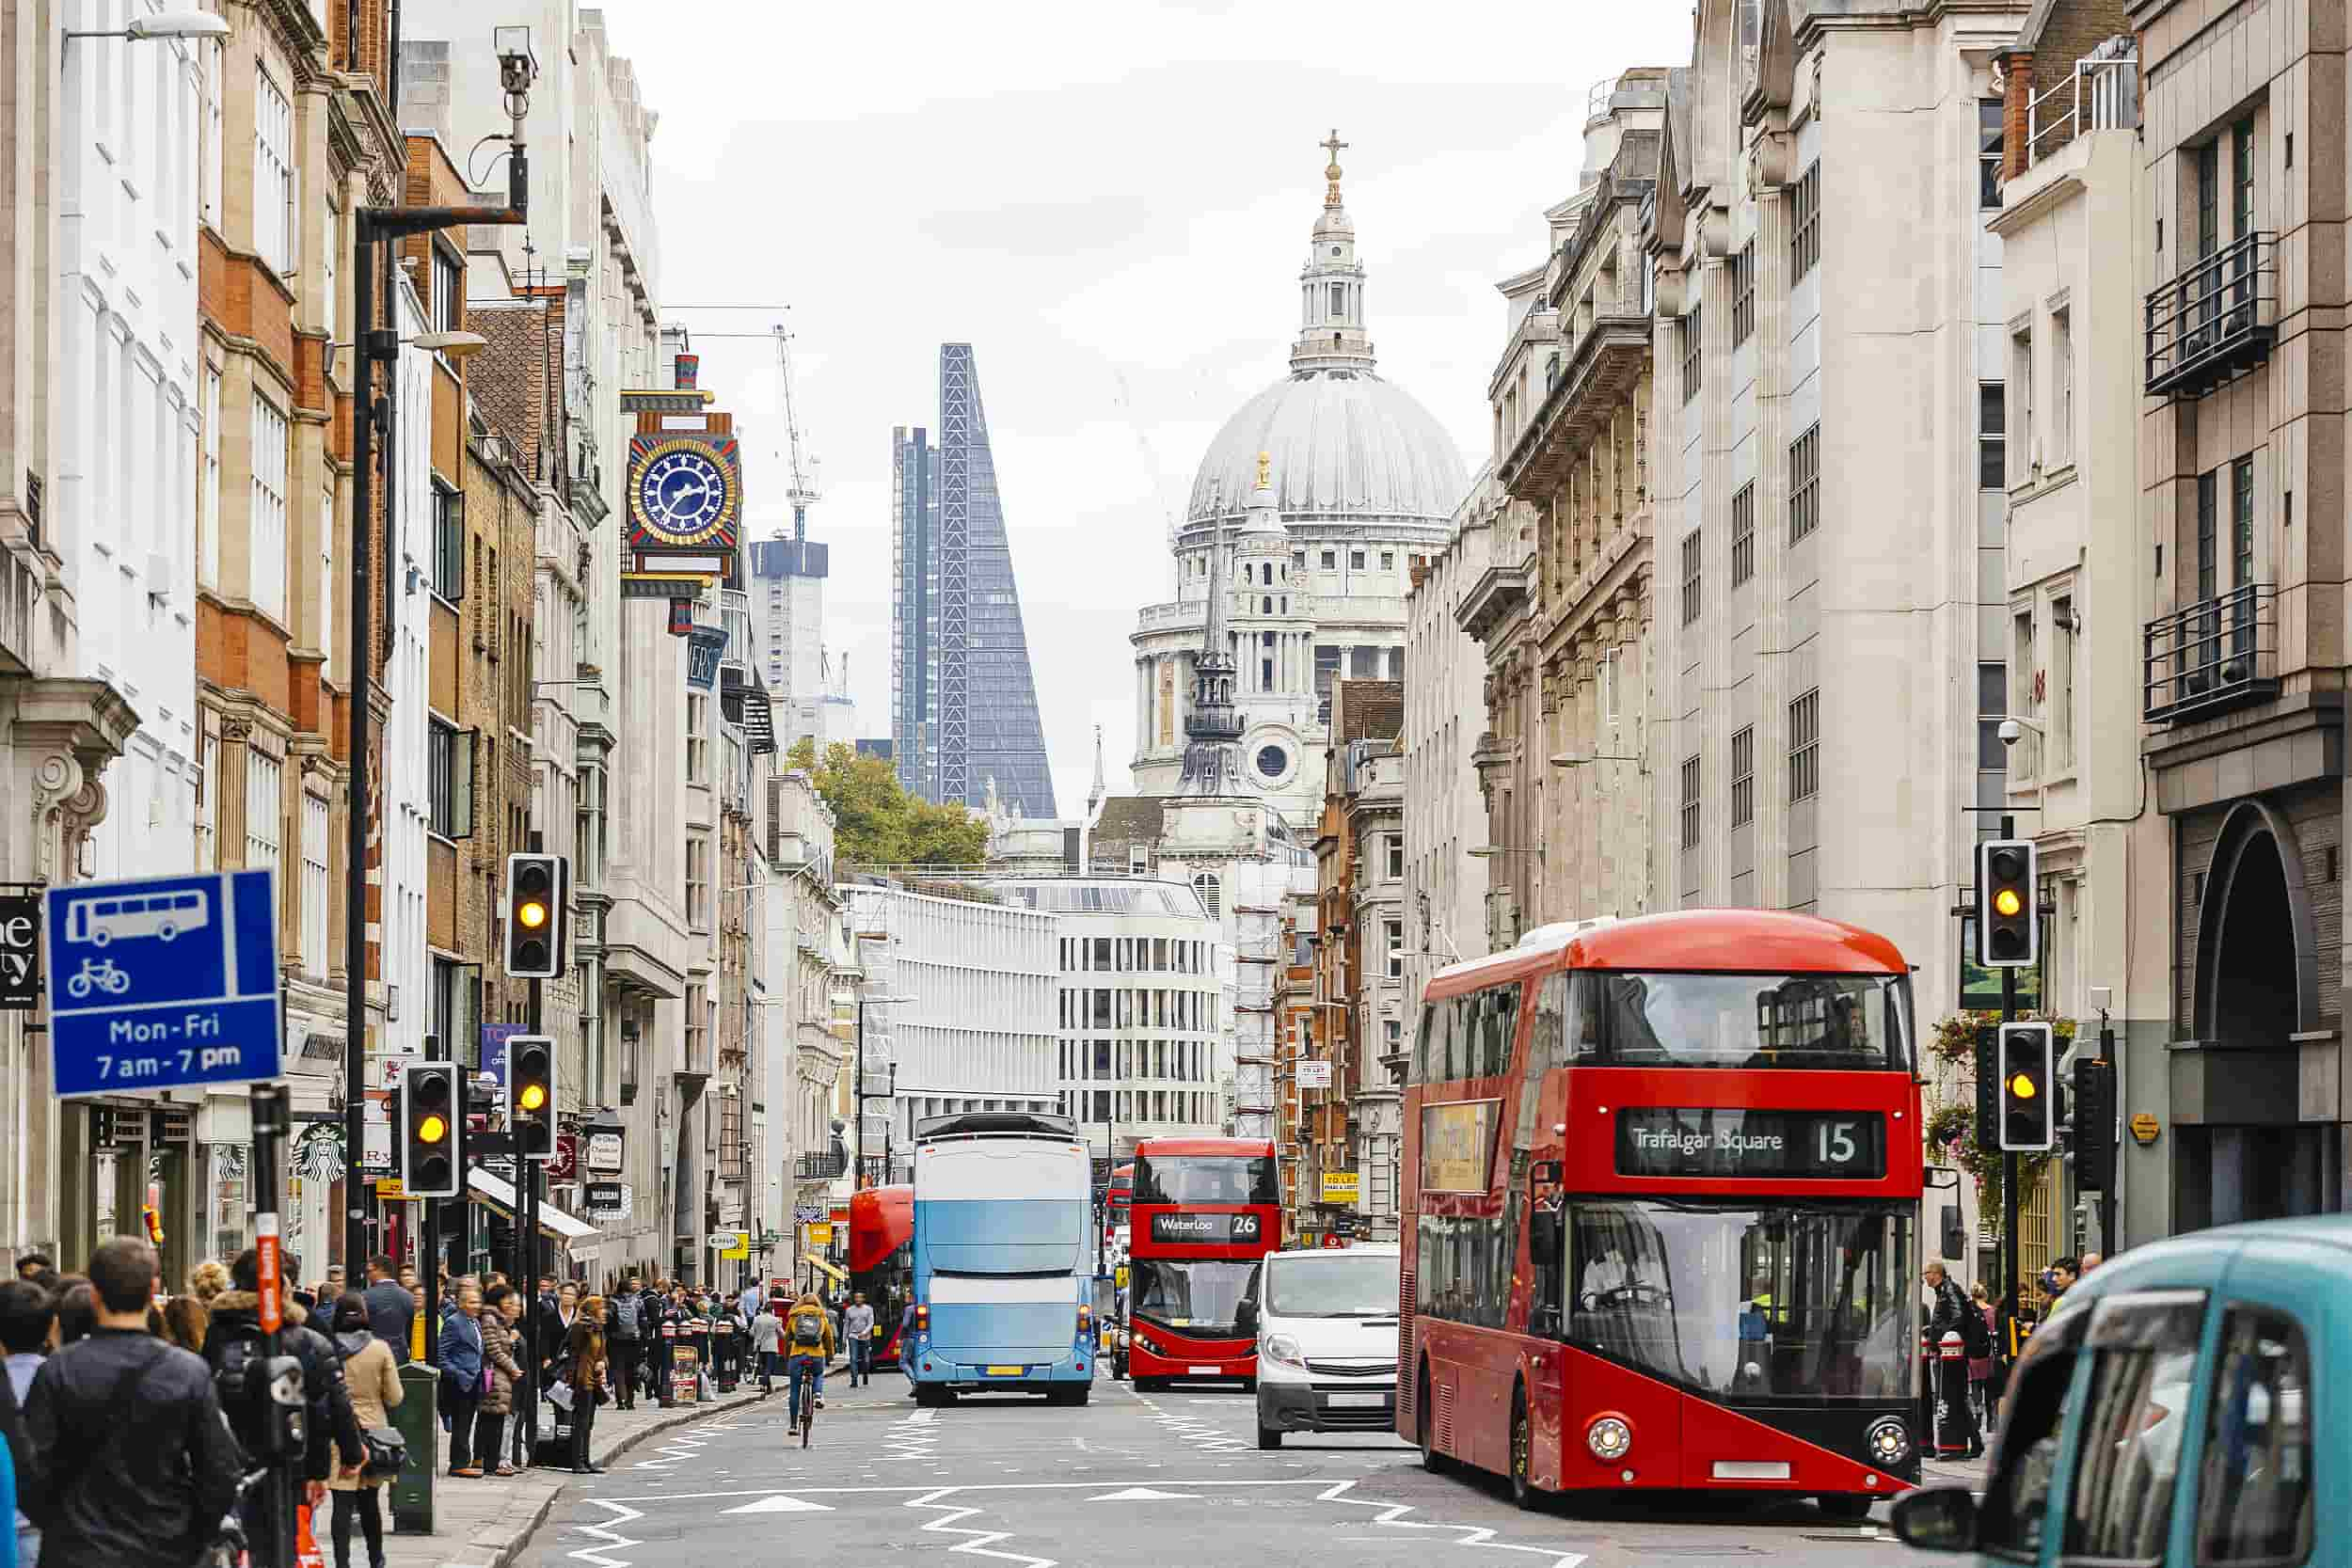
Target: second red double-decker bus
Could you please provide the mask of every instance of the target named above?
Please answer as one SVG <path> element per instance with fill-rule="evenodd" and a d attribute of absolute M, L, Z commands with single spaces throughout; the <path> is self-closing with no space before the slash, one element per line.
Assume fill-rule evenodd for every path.
<path fill-rule="evenodd" d="M 1914 1241 L 1923 1169 L 1908 968 L 1892 943 L 1863 930 L 1801 913 L 1715 909 L 1544 927 L 1510 951 L 1442 971 L 1429 982 L 1405 1104 L 1398 1426 L 1434 1468 L 1454 1459 L 1506 1476 L 1522 1503 L 1536 1492 L 1731 1489 L 1814 1494 L 1830 1513 L 1853 1518 L 1918 1478 L 1914 1350 L 1920 1291 Z"/>
<path fill-rule="evenodd" d="M 1262 1259 L 1279 1244 L 1280 1214 L 1275 1151 L 1271 1141 L 1219 1138 L 1143 1139 L 1136 1148 L 1130 1212 L 1129 1371 L 1136 1388 L 1147 1390 L 1173 1379 L 1238 1379 L 1255 1385 L 1256 1342 L 1236 1321 Z"/>
<path fill-rule="evenodd" d="M 897 1365 L 902 1311 L 913 1296 L 913 1186 L 901 1184 L 863 1189 L 852 1194 L 850 1206 L 849 1286 L 853 1292 L 863 1292 L 873 1309 L 880 1335 L 873 1355 L 873 1365 Z"/>

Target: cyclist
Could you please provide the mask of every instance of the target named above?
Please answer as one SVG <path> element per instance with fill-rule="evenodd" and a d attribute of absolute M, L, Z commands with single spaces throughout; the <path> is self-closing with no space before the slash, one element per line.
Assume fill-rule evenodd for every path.
<path fill-rule="evenodd" d="M 813 1291 L 801 1296 L 786 1320 L 786 1353 L 787 1356 L 788 1420 L 795 1429 L 800 1423 L 804 1379 L 809 1386 L 805 1396 L 815 1402 L 815 1408 L 824 1408 L 818 1393 L 823 1370 L 834 1351 L 834 1339 L 829 1316 Z"/>

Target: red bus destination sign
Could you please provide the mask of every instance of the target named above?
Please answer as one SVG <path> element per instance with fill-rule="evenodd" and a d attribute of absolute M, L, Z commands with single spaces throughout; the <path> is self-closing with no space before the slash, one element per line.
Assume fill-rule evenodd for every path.
<path fill-rule="evenodd" d="M 1156 1243 L 1212 1244 L 1246 1244 L 1258 1243 L 1262 1236 L 1262 1217 L 1250 1212 L 1162 1212 L 1150 1214 L 1150 1236 Z"/>
<path fill-rule="evenodd" d="M 1885 1117 L 1878 1113 L 1703 1108 L 1629 1108 L 1617 1113 L 1616 1172 L 1628 1177 L 1876 1180 L 1886 1175 Z"/>

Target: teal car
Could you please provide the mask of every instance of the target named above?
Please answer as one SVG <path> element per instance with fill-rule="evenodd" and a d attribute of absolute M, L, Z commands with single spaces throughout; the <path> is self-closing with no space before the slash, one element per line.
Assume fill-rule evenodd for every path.
<path fill-rule="evenodd" d="M 2070 1291 L 2021 1355 L 2007 1390 L 2006 1418 L 1980 1497 L 1964 1487 L 1909 1492 L 1894 1505 L 1896 1534 L 1917 1549 L 1975 1553 L 1980 1563 L 2178 1565 L 2182 1568 L 2352 1568 L 2352 1221 L 2336 1215 L 2220 1227 L 2144 1246 L 2110 1261 Z"/>

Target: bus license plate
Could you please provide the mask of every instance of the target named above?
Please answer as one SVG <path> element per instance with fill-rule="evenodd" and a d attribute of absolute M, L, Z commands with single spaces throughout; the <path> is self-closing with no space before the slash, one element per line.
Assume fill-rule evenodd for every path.
<path fill-rule="evenodd" d="M 1222 1369 L 1214 1365 L 1188 1366 L 1187 1375 L 1198 1376 L 1216 1376 L 1220 1374 Z"/>
<path fill-rule="evenodd" d="M 1389 1403 L 1389 1396 L 1383 1393 L 1368 1392 L 1336 1392 L 1327 1396 L 1327 1405 L 1333 1407 L 1379 1407 Z"/>
<path fill-rule="evenodd" d="M 996 1376 L 1021 1376 L 1025 1374 L 1025 1366 L 991 1365 L 985 1368 L 986 1375 Z"/>

